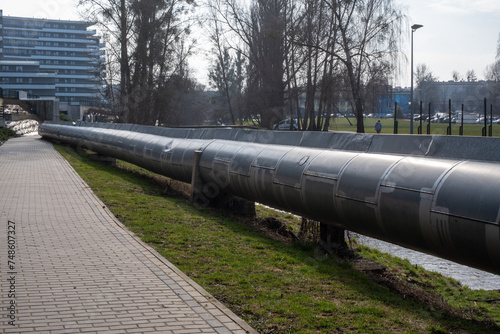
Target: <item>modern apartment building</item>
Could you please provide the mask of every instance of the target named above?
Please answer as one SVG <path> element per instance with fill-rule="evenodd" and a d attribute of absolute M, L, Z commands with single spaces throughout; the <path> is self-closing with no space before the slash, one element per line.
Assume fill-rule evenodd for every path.
<path fill-rule="evenodd" d="M 55 98 L 56 90 L 55 82 L 56 74 L 41 71 L 39 62 L 35 61 L 22 61 L 0 60 L 0 88 L 9 91 L 25 91 L 32 95 L 42 99 L 51 99 Z"/>
<path fill-rule="evenodd" d="M 22 90 L 42 98 L 58 98 L 61 104 L 94 106 L 102 104 L 104 49 L 104 45 L 100 43 L 100 39 L 95 30 L 89 30 L 93 23 L 81 21 L 71 21 L 4 16 L 0 8 L 0 87 L 6 90 Z"/>

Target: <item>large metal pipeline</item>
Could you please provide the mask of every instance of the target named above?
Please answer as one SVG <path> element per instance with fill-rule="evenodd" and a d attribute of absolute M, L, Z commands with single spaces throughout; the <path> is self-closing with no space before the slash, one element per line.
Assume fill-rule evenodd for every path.
<path fill-rule="evenodd" d="M 278 134 L 248 131 L 239 136 L 242 141 L 228 139 L 233 132 L 202 134 L 188 130 L 160 130 L 153 128 L 140 132 L 133 131 L 133 126 L 123 126 L 116 129 L 91 126 L 73 126 L 43 123 L 39 130 L 39 135 L 87 148 L 98 153 L 124 160 L 177 180 L 191 182 L 194 152 L 201 151 L 198 168 L 202 182 L 216 193 L 220 191 L 298 214 L 319 221 L 494 273 L 500 274 L 500 164 L 498 158 L 499 141 L 482 143 L 482 153 L 469 147 L 472 140 L 474 145 L 481 142 L 479 138 L 468 138 L 466 146 L 454 141 L 449 151 L 440 144 L 449 139 L 433 137 L 414 139 L 418 136 L 380 136 L 352 134 L 339 135 L 336 140 L 319 133 L 319 147 L 328 142 L 327 149 L 305 144 L 315 134 Z M 468 151 L 474 160 L 466 159 L 461 155 Z M 354 151 L 344 149 L 353 145 L 359 149 Z M 369 143 L 360 151 L 363 142 Z M 341 145 L 343 149 L 330 149 Z M 485 149 L 494 153 L 484 154 Z"/>

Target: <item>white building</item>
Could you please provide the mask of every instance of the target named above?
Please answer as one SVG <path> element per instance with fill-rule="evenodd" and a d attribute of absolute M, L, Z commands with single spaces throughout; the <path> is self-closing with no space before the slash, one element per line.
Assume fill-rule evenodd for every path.
<path fill-rule="evenodd" d="M 102 101 L 103 80 L 104 45 L 99 43 L 100 38 L 96 34 L 96 30 L 88 30 L 93 24 L 89 22 L 41 19 L 4 16 L 0 9 L 0 87 L 5 90 L 22 90 L 42 98 L 58 98 L 61 105 L 88 106 L 100 105 Z"/>

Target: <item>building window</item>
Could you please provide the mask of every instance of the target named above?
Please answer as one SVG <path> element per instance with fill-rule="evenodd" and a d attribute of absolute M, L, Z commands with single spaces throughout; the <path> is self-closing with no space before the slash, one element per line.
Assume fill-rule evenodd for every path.
<path fill-rule="evenodd" d="M 16 66 L 16 72 L 22 72 L 23 70 L 23 66 Z"/>

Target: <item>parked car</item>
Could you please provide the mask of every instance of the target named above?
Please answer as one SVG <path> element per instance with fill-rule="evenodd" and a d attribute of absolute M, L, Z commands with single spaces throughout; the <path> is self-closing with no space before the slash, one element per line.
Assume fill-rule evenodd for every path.
<path fill-rule="evenodd" d="M 296 119 L 291 119 L 293 120 L 287 119 L 280 121 L 279 123 L 274 125 L 273 129 L 278 130 L 289 130 L 292 128 L 292 130 L 298 130 L 297 121 Z M 292 127 L 290 125 L 292 120 Z"/>
<path fill-rule="evenodd" d="M 492 124 L 500 124 L 500 118 L 495 118 L 491 121 L 492 120 L 488 117 L 486 120 L 487 124 L 490 124 L 490 120 Z M 484 124 L 485 118 L 483 117 L 479 117 L 476 122 L 478 124 Z"/>

